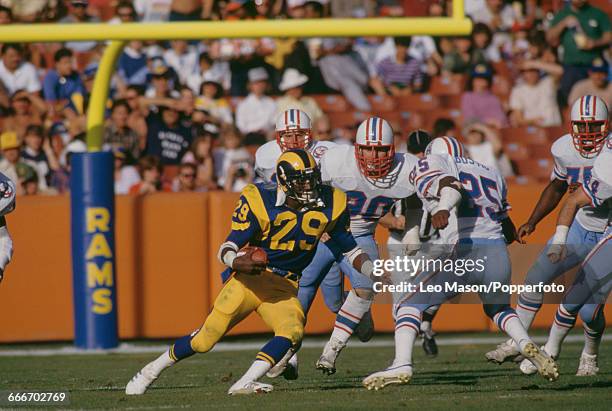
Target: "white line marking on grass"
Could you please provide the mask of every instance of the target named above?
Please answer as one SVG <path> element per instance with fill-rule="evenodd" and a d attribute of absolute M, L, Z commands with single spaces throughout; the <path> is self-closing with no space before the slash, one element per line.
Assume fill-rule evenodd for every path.
<path fill-rule="evenodd" d="M 85 350 L 76 348 L 72 346 L 66 346 L 57 348 L 15 349 L 0 349 L 0 357 L 33 356 L 91 355 L 160 353 L 167 349 L 168 345 L 141 345 L 130 343 L 122 343 L 118 348 L 106 350 L 99 349 L 95 350 Z M 503 336 L 491 337 L 446 337 L 440 336 L 435 339 L 439 346 L 484 345 L 491 345 L 498 344 L 505 340 Z M 256 350 L 263 346 L 268 340 L 240 342 L 221 342 L 214 347 L 213 352 L 226 352 Z M 394 347 L 393 339 L 386 337 L 365 343 L 354 342 L 350 344 L 351 348 L 376 347 Z M 307 338 L 301 346 L 305 348 L 322 348 L 328 340 Z M 570 343 L 580 343 L 585 339 L 581 334 L 568 336 L 564 341 Z M 545 336 L 534 337 L 535 343 L 542 344 L 547 340 Z M 602 341 L 612 341 L 612 335 L 603 335 Z"/>

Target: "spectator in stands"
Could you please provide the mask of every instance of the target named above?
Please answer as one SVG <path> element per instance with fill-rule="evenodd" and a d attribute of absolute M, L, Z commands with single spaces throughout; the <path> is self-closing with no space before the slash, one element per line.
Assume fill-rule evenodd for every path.
<path fill-rule="evenodd" d="M 162 165 L 178 165 L 191 144 L 191 135 L 190 130 L 182 125 L 180 121 L 180 113 L 175 109 L 173 105 L 158 105 L 159 113 L 150 112 L 146 119 L 147 128 L 146 145 L 146 154 L 157 157 Z"/>
<path fill-rule="evenodd" d="M 457 127 L 455 123 L 452 119 L 444 118 L 438 118 L 434 122 L 432 134 L 432 138 L 435 138 L 445 136 L 457 138 L 459 137 L 459 133 Z"/>
<path fill-rule="evenodd" d="M 193 141 L 190 151 L 187 152 L 183 158 L 182 163 L 191 163 L 196 165 L 196 186 L 203 191 L 210 191 L 218 188 L 215 177 L 215 166 L 212 148 L 213 148 L 214 138 L 212 134 L 203 130 Z"/>
<path fill-rule="evenodd" d="M 563 69 L 559 64 L 545 62 L 541 60 L 527 60 L 521 64 L 522 83 L 515 85 L 510 93 L 510 124 L 515 127 L 526 126 L 538 126 L 545 127 L 561 125 L 561 118 L 557 101 L 557 88 Z"/>
<path fill-rule="evenodd" d="M 603 99 L 610 109 L 612 106 L 612 83 L 608 81 L 609 66 L 607 62 L 600 58 L 596 58 L 593 62 L 588 73 L 588 78 L 577 82 L 573 87 L 570 94 L 568 102 L 570 105 L 580 97 L 586 95 L 594 95 Z"/>
<path fill-rule="evenodd" d="M 169 21 L 179 22 L 184 21 L 196 21 L 201 19 L 199 18 L 207 18 L 206 13 L 210 13 L 211 4 L 211 0 L 172 0 L 171 3 L 170 10 Z"/>
<path fill-rule="evenodd" d="M 115 8 L 115 16 L 108 21 L 109 24 L 128 23 L 137 21 L 138 16 L 134 7 L 131 1 L 122 0 L 118 2 Z"/>
<path fill-rule="evenodd" d="M 196 181 L 196 177 L 197 173 L 196 165 L 192 163 L 182 163 L 179 167 L 177 176 L 173 182 L 172 187 L 172 191 L 177 192 L 184 192 L 205 191 L 197 187 Z"/>
<path fill-rule="evenodd" d="M 9 95 L 13 94 L 18 90 L 24 90 L 29 93 L 37 93 L 41 90 L 41 86 L 35 66 L 28 62 L 24 61 L 24 49 L 20 44 L 12 43 L 7 43 L 2 46 L 2 58 L 0 61 L 0 80 L 4 86 Z"/>
<path fill-rule="evenodd" d="M 130 41 L 121 54 L 118 61 L 118 74 L 123 83 L 123 87 L 130 85 L 144 85 L 147 80 L 148 71 L 147 62 L 147 57 L 143 50 L 143 42 L 138 40 Z"/>
<path fill-rule="evenodd" d="M 464 121 L 468 122 L 478 121 L 498 129 L 507 125 L 507 119 L 502 106 L 501 102 L 498 97 L 491 92 L 492 78 L 493 73 L 489 66 L 482 64 L 477 64 L 473 69 L 467 85 L 467 90 L 462 94 L 461 101 L 461 111 Z"/>
<path fill-rule="evenodd" d="M 120 149 L 113 149 L 114 161 L 114 188 L 115 194 L 128 194 L 131 187 L 139 183 L 140 181 L 140 176 L 136 167 L 126 164 L 127 156 L 125 150 L 118 148 Z"/>
<path fill-rule="evenodd" d="M 311 121 L 315 121 L 324 114 L 314 99 L 303 95 L 303 87 L 309 80 L 307 76 L 292 68 L 290 68 L 284 71 L 279 88 L 284 94 L 277 102 L 276 116 L 290 108 L 299 109 L 307 113 L 310 117 Z"/>
<path fill-rule="evenodd" d="M 249 80 L 248 87 L 250 92 L 245 99 L 240 102 L 236 108 L 236 125 L 242 134 L 246 134 L 252 132 L 260 132 L 267 135 L 274 129 L 276 109 L 276 104 L 273 99 L 265 95 L 268 85 L 268 81 L 269 77 L 267 71 L 262 66 L 249 70 L 248 75 Z"/>
<path fill-rule="evenodd" d="M 181 83 L 185 83 L 191 74 L 197 72 L 199 56 L 195 49 L 184 40 L 173 40 L 170 42 L 171 48 L 165 51 L 163 57 L 165 61 L 174 71 L 178 76 L 178 78 Z"/>
<path fill-rule="evenodd" d="M 141 105 L 140 100 L 144 92 L 143 88 L 140 86 L 132 85 L 127 88 L 125 95 L 125 99 L 128 104 L 130 111 L 128 118 L 128 127 L 133 130 L 143 139 L 146 135 L 146 127 L 145 114 Z"/>
<path fill-rule="evenodd" d="M 170 191 L 170 187 L 163 183 L 162 180 L 163 166 L 158 157 L 146 155 L 140 159 L 138 163 L 138 169 L 141 181 L 131 186 L 129 190 L 129 194 L 136 194 L 140 195 L 145 194 L 149 194 L 162 191 Z"/>
<path fill-rule="evenodd" d="M 58 22 L 62 24 L 71 23 L 90 23 L 101 22 L 96 16 L 90 16 L 87 12 L 87 8 L 89 3 L 88 0 L 70 0 L 68 9 L 69 13 Z M 65 47 L 76 52 L 83 53 L 92 51 L 97 47 L 98 43 L 91 41 L 72 42 L 66 42 Z"/>
<path fill-rule="evenodd" d="M 40 193 L 39 184 L 39 178 L 35 170 L 31 167 L 22 165 L 17 167 L 17 172 L 21 187 L 23 195 L 36 195 Z"/>
<path fill-rule="evenodd" d="M 13 15 L 11 9 L 3 5 L 0 5 L 0 25 L 7 24 L 9 24 L 13 22 Z"/>
<path fill-rule="evenodd" d="M 130 107 L 126 100 L 120 99 L 113 102 L 110 117 L 107 122 L 104 131 L 104 145 L 107 150 L 114 150 L 123 149 L 127 164 L 134 164 L 140 155 L 141 145 L 139 137 L 137 133 L 129 127 L 128 122 L 130 111 Z"/>
<path fill-rule="evenodd" d="M 547 42 L 553 46 L 563 46 L 563 52 L 562 63 L 564 67 L 564 72 L 560 84 L 560 91 L 563 104 L 569 104 L 567 100 L 572 87 L 577 82 L 588 77 L 589 68 L 597 57 L 602 57 L 602 53 L 612 42 L 612 27 L 609 16 L 606 12 L 590 5 L 587 0 L 572 0 L 568 5 L 554 16 L 550 28 L 546 34 Z"/>
<path fill-rule="evenodd" d="M 43 128 L 39 125 L 32 125 L 27 128 L 24 140 L 25 144 L 21 152 L 21 156 L 24 162 L 32 167 L 36 171 L 38 186 L 40 192 L 47 192 L 48 188 L 48 182 L 51 176 L 51 170 L 50 161 L 56 169 L 59 166 L 58 161 L 53 153 L 49 144 L 45 144 L 45 137 Z"/>
<path fill-rule="evenodd" d="M 322 116 L 315 121 L 313 125 L 313 129 L 314 139 L 318 141 L 333 141 L 334 138 L 329 118 L 326 116 Z"/>
<path fill-rule="evenodd" d="M 151 77 L 151 84 L 145 93 L 146 97 L 162 98 L 171 97 L 176 98 L 180 95 L 178 93 L 174 88 L 171 79 L 173 75 L 165 61 L 160 57 L 154 57 L 149 62 L 150 66 L 149 69 Z"/>
<path fill-rule="evenodd" d="M 238 130 L 232 127 L 226 127 L 222 133 L 224 146 L 214 152 L 219 184 L 224 187 L 224 190 L 234 192 L 240 191 L 249 183 L 253 180 L 254 176 L 253 163 L 253 159 L 250 154 L 242 145 L 242 139 Z"/>
<path fill-rule="evenodd" d="M 364 92 L 369 85 L 370 79 L 365 64 L 358 60 L 358 56 L 352 49 L 352 40 L 339 38 L 324 38 L 322 44 L 321 50 L 322 56 L 318 62 L 319 67 L 324 80 L 327 86 L 342 93 L 350 104 L 360 111 L 367 111 L 371 110 L 371 106 Z"/>
<path fill-rule="evenodd" d="M 487 63 L 482 53 L 473 53 L 472 44 L 472 39 L 468 36 L 457 36 L 452 41 L 452 48 L 449 52 L 444 54 L 442 68 L 443 74 L 447 74 L 451 73 L 456 74 L 469 74 L 471 68 L 475 65 Z"/>
<path fill-rule="evenodd" d="M 43 121 L 43 117 L 46 110 L 46 106 L 43 100 L 35 94 L 28 93 L 24 90 L 18 90 L 10 97 L 10 111 L 8 116 L 4 119 L 3 126 L 4 131 L 11 130 L 17 132 L 19 138 L 24 137 L 27 128 L 31 125 L 42 125 Z"/>
<path fill-rule="evenodd" d="M 482 23 L 487 25 L 493 33 L 493 44 L 497 47 L 501 46 L 509 40 L 508 33 L 518 21 L 518 16 L 515 9 L 509 4 L 503 0 L 485 0 L 484 7 L 481 7 L 471 13 L 472 20 L 476 23 Z"/>
<path fill-rule="evenodd" d="M 233 118 L 230 104 L 224 96 L 224 91 L 219 79 L 210 75 L 205 77 L 200 90 L 200 95 L 196 100 L 196 105 L 197 109 L 207 111 L 213 121 L 228 124 L 233 124 Z"/>
<path fill-rule="evenodd" d="M 186 84 L 188 86 L 196 93 L 200 93 L 201 85 L 205 78 L 216 78 L 220 80 L 224 90 L 228 90 L 230 88 L 231 76 L 231 71 L 227 62 L 219 60 L 214 60 L 209 54 L 204 52 L 199 55 L 199 68 L 193 72 L 187 77 Z"/>
<path fill-rule="evenodd" d="M 170 7 L 172 0 L 134 0 L 134 6 L 141 22 L 160 22 L 167 21 L 170 13 Z"/>
<path fill-rule="evenodd" d="M 411 57 L 408 53 L 408 49 L 411 43 L 411 37 L 397 37 L 394 39 L 395 51 L 395 55 L 387 57 L 378 63 L 376 72 L 377 76 L 371 80 L 374 82 L 381 81 L 384 86 L 379 88 L 380 92 L 385 95 L 402 96 L 421 91 L 423 84 L 423 75 L 421 71 L 422 62 Z"/>
<path fill-rule="evenodd" d="M 32 168 L 22 161 L 20 151 L 21 143 L 16 133 L 12 131 L 6 131 L 0 135 L 0 150 L 3 158 L 0 161 L 0 171 L 14 182 L 16 186 L 16 191 L 18 195 L 23 193 L 23 189 L 21 185 L 22 182 L 18 175 L 18 167 L 27 168 Z"/>
<path fill-rule="evenodd" d="M 501 59 L 499 48 L 492 44 L 492 31 L 485 23 L 476 23 L 473 28 L 472 35 L 472 46 L 473 44 L 472 59 L 475 61 L 492 63 L 495 62 L 499 62 Z"/>
<path fill-rule="evenodd" d="M 465 127 L 463 133 L 465 146 L 471 159 L 500 171 L 504 177 L 513 175 L 512 167 L 510 161 L 504 153 L 500 136 L 496 130 L 481 123 L 472 123 Z"/>
<path fill-rule="evenodd" d="M 76 113 L 83 113 L 84 109 L 83 105 L 86 92 L 84 85 L 78 73 L 73 68 L 73 52 L 66 48 L 61 48 L 54 55 L 55 68 L 48 71 L 43 82 L 43 87 L 44 97 L 49 106 L 49 114 L 53 117 L 56 113 L 60 113 L 66 109 L 71 110 Z"/>

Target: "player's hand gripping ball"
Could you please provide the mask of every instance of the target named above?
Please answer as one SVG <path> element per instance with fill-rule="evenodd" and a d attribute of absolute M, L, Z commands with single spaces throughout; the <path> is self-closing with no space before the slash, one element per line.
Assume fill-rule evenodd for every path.
<path fill-rule="evenodd" d="M 250 246 L 247 246 L 239 251 L 233 262 L 232 267 L 236 272 L 253 275 L 258 274 L 266 268 L 268 261 L 268 257 L 266 253 L 262 248 Z"/>

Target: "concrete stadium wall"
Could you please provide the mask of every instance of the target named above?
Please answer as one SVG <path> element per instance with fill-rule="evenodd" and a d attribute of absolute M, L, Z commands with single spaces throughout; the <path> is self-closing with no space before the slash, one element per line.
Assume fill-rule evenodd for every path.
<path fill-rule="evenodd" d="M 216 192 L 204 194 L 156 194 L 143 197 L 121 196 L 116 197 L 116 253 L 117 297 L 120 337 L 125 339 L 173 337 L 183 335 L 199 327 L 207 315 L 222 284 L 219 274 L 223 268 L 216 258 L 217 249 L 228 233 L 230 217 L 238 194 Z M 72 340 L 73 332 L 69 197 L 19 197 L 17 209 L 6 218 L 15 246 L 15 254 L 0 286 L 0 342 Z M 442 308 L 434 326 L 437 331 L 495 330 L 495 326 L 485 317 L 480 304 L 449 304 Z M 544 185 L 516 185 L 509 188 L 513 220 L 518 224 L 525 222 Z M 318 296 L 308 318 L 307 333 L 325 333 L 331 330 L 334 318 Z M 521 279 L 538 252 L 533 246 L 528 247 L 515 244 L 510 247 L 514 271 Z M 393 331 L 390 304 L 376 304 L 374 310 L 377 331 Z M 260 333 L 269 331 L 256 314 L 233 329 L 230 334 Z M 553 231 L 555 216 L 548 216 L 529 239 L 530 244 L 544 244 Z M 549 327 L 557 305 L 547 303 L 536 319 L 535 327 Z M 385 244 L 387 232 L 380 228 L 376 235 L 381 244 Z M 612 311 L 608 306 L 606 313 L 611 323 Z"/>

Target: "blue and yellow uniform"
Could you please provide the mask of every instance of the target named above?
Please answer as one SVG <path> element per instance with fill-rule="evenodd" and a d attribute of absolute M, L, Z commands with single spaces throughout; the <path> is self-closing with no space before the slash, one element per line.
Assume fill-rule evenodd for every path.
<path fill-rule="evenodd" d="M 358 247 L 350 231 L 350 221 L 345 192 L 322 184 L 319 189 L 320 206 L 296 210 L 287 206 L 280 191 L 267 189 L 260 184 L 246 186 L 242 193 L 232 217 L 232 229 L 227 239 L 239 248 L 249 245 L 263 248 L 268 253 L 268 270 L 256 275 L 226 271 L 226 283 L 215 301 L 212 311 L 201 328 L 193 334 L 177 341 L 170 350 L 170 356 L 177 360 L 196 352 L 208 352 L 224 334 L 252 312 L 256 311 L 275 333 L 275 337 L 280 337 L 295 347 L 301 343 L 305 318 L 300 302 L 297 298 L 298 282 L 301 272 L 313 259 L 318 243 L 323 233 L 328 233 L 340 252 L 347 252 Z M 267 355 L 265 349 L 259 352 L 257 359 L 269 362 L 273 365 L 279 359 L 274 355 Z"/>

